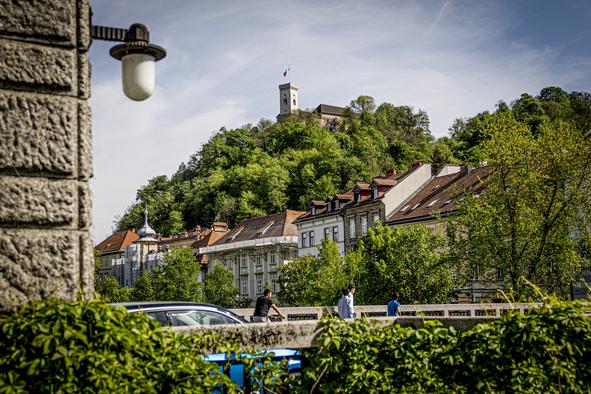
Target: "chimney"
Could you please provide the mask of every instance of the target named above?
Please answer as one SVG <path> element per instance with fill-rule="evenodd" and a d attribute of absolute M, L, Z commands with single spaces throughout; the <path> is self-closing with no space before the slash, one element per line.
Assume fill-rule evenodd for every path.
<path fill-rule="evenodd" d="M 416 160 L 411 164 L 411 168 L 414 169 L 424 164 L 423 163 L 421 160 Z"/>
<path fill-rule="evenodd" d="M 397 171 L 395 167 L 391 167 L 393 168 L 387 170 L 386 175 L 388 177 L 389 177 L 393 176 L 397 174 Z"/>

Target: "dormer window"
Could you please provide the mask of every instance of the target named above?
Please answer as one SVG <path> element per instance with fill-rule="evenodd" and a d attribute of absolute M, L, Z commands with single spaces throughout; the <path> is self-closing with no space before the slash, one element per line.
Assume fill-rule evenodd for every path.
<path fill-rule="evenodd" d="M 330 201 L 328 201 L 326 205 L 326 211 L 329 212 L 331 211 L 332 206 L 332 202 Z"/>
<path fill-rule="evenodd" d="M 355 203 L 358 203 L 360 199 L 360 192 L 359 190 L 355 190 L 354 195 L 354 199 Z"/>
<path fill-rule="evenodd" d="M 334 208 L 335 212 L 337 210 L 339 210 L 340 206 L 340 202 L 337 198 L 337 200 L 334 200 Z"/>
<path fill-rule="evenodd" d="M 378 189 L 375 185 L 372 189 L 372 199 L 374 200 L 378 198 Z"/>
<path fill-rule="evenodd" d="M 310 209 L 310 213 L 311 215 L 315 215 L 316 213 L 316 208 L 315 206 L 311 206 Z"/>

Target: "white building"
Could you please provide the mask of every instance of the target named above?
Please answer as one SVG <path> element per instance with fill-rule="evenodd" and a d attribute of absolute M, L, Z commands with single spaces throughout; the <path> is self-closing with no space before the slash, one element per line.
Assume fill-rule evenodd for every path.
<path fill-rule="evenodd" d="M 230 231 L 210 246 L 199 248 L 198 254 L 207 256 L 208 270 L 212 271 L 217 264 L 222 264 L 233 272 L 234 284 L 240 291 L 240 295 L 255 298 L 263 293 L 265 284 L 269 284 L 273 292 L 279 292 L 278 275 L 278 267 L 286 263 L 297 255 L 297 230 L 293 221 L 305 212 L 287 210 L 283 212 L 241 221 Z"/>
<path fill-rule="evenodd" d="M 398 173 L 393 169 L 384 176 L 379 176 L 373 179 L 371 183 L 357 182 L 354 187 L 341 194 L 330 196 L 324 201 L 311 201 L 310 211 L 295 221 L 298 231 L 298 255 L 318 255 L 317 247 L 321 244 L 323 239 L 328 238 L 337 243 L 342 256 L 350 248 L 354 246 L 357 240 L 366 235 L 368 230 L 374 226 L 379 221 L 384 223 L 386 218 L 408 198 L 412 195 L 431 179 L 431 165 L 416 161 L 408 172 Z"/>

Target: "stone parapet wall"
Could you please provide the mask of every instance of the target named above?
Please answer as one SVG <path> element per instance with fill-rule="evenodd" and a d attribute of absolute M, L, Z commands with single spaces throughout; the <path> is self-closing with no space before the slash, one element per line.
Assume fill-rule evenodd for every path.
<path fill-rule="evenodd" d="M 323 333 L 318 321 L 292 321 L 294 322 L 257 323 L 242 325 L 226 325 L 190 327 L 173 327 L 172 330 L 177 333 L 184 334 L 201 333 L 211 331 L 221 334 L 226 340 L 236 343 L 242 346 L 246 346 L 261 350 L 284 348 L 291 348 L 298 349 L 316 347 L 318 337 Z M 396 324 L 418 328 L 425 328 L 426 322 L 436 320 L 441 322 L 443 327 L 453 327 L 458 331 L 467 331 L 479 324 L 494 321 L 498 317 L 396 317 L 380 317 L 371 319 L 376 327 Z"/>
<path fill-rule="evenodd" d="M 92 174 L 91 119 L 87 100 L 90 95 L 90 69 L 87 52 L 90 45 L 90 7 L 87 0 L 0 0 L 0 309 L 10 309 L 28 300 L 52 297 L 74 299 L 81 289 L 88 296 L 92 295 L 94 268 L 92 245 L 89 229 L 91 225 L 91 200 L 88 182 Z"/>

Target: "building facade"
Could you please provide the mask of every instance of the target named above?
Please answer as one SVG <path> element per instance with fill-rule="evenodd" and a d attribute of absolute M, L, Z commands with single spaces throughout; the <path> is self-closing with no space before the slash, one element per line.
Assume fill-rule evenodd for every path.
<path fill-rule="evenodd" d="M 358 240 L 366 235 L 368 230 L 374 227 L 379 220 L 383 224 L 387 217 L 393 213 L 404 201 L 415 193 L 431 179 L 431 164 L 426 164 L 419 161 L 413 163 L 410 170 L 399 174 L 393 169 L 388 171 L 386 175 L 373 178 L 369 184 L 358 182 L 353 189 L 353 200 L 346 204 L 343 210 L 345 245 L 346 249 L 354 247 Z"/>
<path fill-rule="evenodd" d="M 108 275 L 114 275 L 113 271 L 114 261 L 117 261 L 122 258 L 125 252 L 126 248 L 139 238 L 135 230 L 127 230 L 123 231 L 119 231 L 114 233 L 96 246 L 95 249 L 99 254 L 98 258 L 100 262 L 99 275 L 103 276 Z"/>
<path fill-rule="evenodd" d="M 310 254 L 310 255 L 318 256 L 318 248 L 322 243 L 323 239 L 327 238 L 333 241 L 338 245 L 341 255 L 345 252 L 344 222 L 340 212 L 340 208 L 339 203 L 343 204 L 352 199 L 352 194 L 344 194 L 340 195 L 342 199 L 335 203 L 330 197 L 325 201 L 311 201 L 310 209 L 307 213 L 296 220 L 295 224 L 297 228 L 298 244 L 298 256 Z"/>
<path fill-rule="evenodd" d="M 224 234 L 228 232 L 228 224 L 221 222 L 215 222 L 211 229 L 205 229 L 198 226 L 193 230 L 186 231 L 168 236 L 161 237 L 148 225 L 147 208 L 145 208 L 145 225 L 136 232 L 132 230 L 117 232 L 112 235 L 99 244 L 95 248 L 100 254 L 99 258 L 101 262 L 101 275 L 111 275 L 123 286 L 133 286 L 144 271 L 151 271 L 157 266 L 164 262 L 165 254 L 170 250 L 177 248 L 193 248 L 195 243 L 203 240 L 207 243 L 218 239 Z M 202 272 L 199 278 L 203 278 L 207 267 L 196 255 L 196 261 L 202 264 Z"/>
<path fill-rule="evenodd" d="M 270 286 L 273 291 L 279 292 L 278 279 L 279 275 L 278 268 L 297 256 L 297 230 L 293 222 L 305 212 L 287 210 L 283 212 L 241 221 L 230 231 L 214 243 L 213 245 L 199 248 L 198 254 L 207 256 L 208 262 L 208 271 L 212 271 L 217 264 L 221 264 L 232 271 L 234 279 L 234 284 L 239 290 L 241 295 L 255 298 L 263 293 L 266 283 Z"/>
<path fill-rule="evenodd" d="M 324 201 L 312 201 L 308 212 L 295 221 L 298 231 L 298 255 L 317 255 L 319 246 L 326 237 L 338 244 L 341 255 L 356 244 L 357 240 L 366 235 L 368 230 L 374 227 L 377 222 L 385 222 L 386 217 L 394 211 L 405 200 L 431 179 L 431 165 L 420 162 L 415 162 L 409 171 L 399 174 L 393 169 L 387 172 L 386 176 L 379 176 L 372 179 L 371 183 L 357 182 L 354 187 L 341 194 L 330 196 Z"/>

